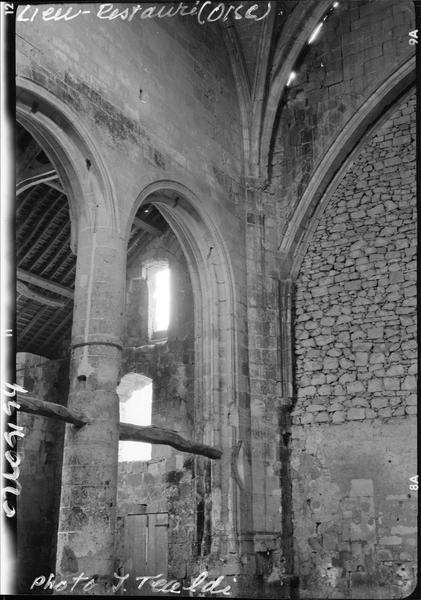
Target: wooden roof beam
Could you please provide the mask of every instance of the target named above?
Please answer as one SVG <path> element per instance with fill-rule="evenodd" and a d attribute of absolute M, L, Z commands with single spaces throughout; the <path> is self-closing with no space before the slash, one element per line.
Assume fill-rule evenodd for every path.
<path fill-rule="evenodd" d="M 20 281 L 17 281 L 17 293 L 25 297 L 44 305 L 49 306 L 53 308 L 65 308 L 65 301 L 57 300 L 47 297 L 40 293 L 30 289 L 25 284 Z"/>
<path fill-rule="evenodd" d="M 56 171 L 49 166 L 43 168 L 31 173 L 28 177 L 22 178 L 19 179 L 16 184 L 16 194 L 18 195 L 22 193 L 28 189 L 36 185 L 43 184 L 47 185 L 51 182 L 58 180 L 58 175 Z M 61 188 L 59 191 L 64 192 Z"/>
<path fill-rule="evenodd" d="M 74 298 L 74 293 L 71 289 L 57 283 L 48 280 L 28 272 L 18 267 L 17 272 L 17 279 L 36 286 L 54 293 L 61 296 L 72 299 Z"/>

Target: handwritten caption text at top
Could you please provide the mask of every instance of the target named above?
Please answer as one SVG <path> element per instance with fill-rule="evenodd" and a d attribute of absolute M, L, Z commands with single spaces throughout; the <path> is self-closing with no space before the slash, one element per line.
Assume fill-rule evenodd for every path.
<path fill-rule="evenodd" d="M 47 8 L 43 8 L 28 4 L 19 7 L 16 18 L 18 22 L 34 22 L 38 20 L 49 21 L 72 21 L 78 18 L 93 15 L 98 19 L 111 21 L 117 19 L 130 22 L 135 18 L 139 19 L 168 18 L 176 16 L 195 16 L 199 24 L 211 23 L 219 20 L 226 21 L 231 17 L 235 20 L 245 19 L 259 21 L 265 19 L 271 11 L 271 2 L 260 2 L 248 7 L 241 4 L 234 5 L 221 2 L 213 7 L 211 0 L 205 1 L 196 1 L 193 6 L 182 2 L 177 5 L 157 5 L 146 7 L 140 4 L 122 8 L 120 3 L 116 9 L 112 3 L 101 4 L 94 10 L 78 6 L 62 7 L 51 6 Z"/>

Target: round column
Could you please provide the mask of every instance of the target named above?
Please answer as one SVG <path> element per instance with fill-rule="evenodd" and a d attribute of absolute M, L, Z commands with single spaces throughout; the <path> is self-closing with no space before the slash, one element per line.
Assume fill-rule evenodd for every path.
<path fill-rule="evenodd" d="M 126 271 L 126 244 L 109 229 L 99 229 L 95 232 L 87 228 L 79 231 L 71 355 L 69 407 L 82 413 L 92 420 L 80 429 L 66 424 L 63 460 L 62 481 L 56 564 L 56 583 L 66 579 L 68 583 L 56 589 L 56 593 L 91 594 L 111 592 L 111 582 L 114 569 L 114 541 L 117 489 L 119 402 L 116 394 L 121 358 L 121 335 L 124 306 Z M 82 572 L 84 578 L 75 584 Z M 95 584 L 89 582 L 93 577 Z"/>

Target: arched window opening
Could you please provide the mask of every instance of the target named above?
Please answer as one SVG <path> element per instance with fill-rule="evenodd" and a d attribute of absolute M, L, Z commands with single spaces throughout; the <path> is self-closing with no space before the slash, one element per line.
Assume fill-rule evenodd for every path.
<path fill-rule="evenodd" d="M 120 421 L 126 423 L 143 426 L 151 425 L 152 409 L 153 384 L 152 379 L 140 374 L 131 373 L 124 376 L 116 390 L 120 400 Z M 152 449 L 151 444 L 147 443 L 131 441 L 123 441 L 119 443 L 119 462 L 123 462 L 146 461 L 151 459 L 151 455 Z"/>
<path fill-rule="evenodd" d="M 148 329 L 149 339 L 154 341 L 168 337 L 167 336 L 170 318 L 170 270 L 166 261 L 147 263 L 144 267 L 143 277 L 147 280 L 148 288 Z"/>

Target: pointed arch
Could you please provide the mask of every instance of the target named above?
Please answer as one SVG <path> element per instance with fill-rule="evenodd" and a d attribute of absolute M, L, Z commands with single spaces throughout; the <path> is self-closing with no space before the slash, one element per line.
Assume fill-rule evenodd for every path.
<path fill-rule="evenodd" d="M 289 223 L 288 228 L 279 248 L 281 268 L 284 275 L 288 273 L 294 280 L 298 274 L 302 261 L 314 230 L 315 224 L 342 178 L 350 163 L 359 152 L 366 139 L 372 132 L 373 128 L 393 104 L 415 83 L 415 56 L 402 65 L 384 82 L 377 89 L 366 101 L 348 122 L 327 151 L 312 177 Z"/>
<path fill-rule="evenodd" d="M 195 424 L 197 439 L 222 448 L 224 452 L 219 464 L 212 464 L 213 498 L 212 521 L 224 525 L 215 530 L 212 549 L 222 548 L 227 535 L 238 542 L 237 516 L 234 507 L 248 502 L 247 492 L 239 491 L 231 474 L 231 449 L 236 443 L 236 435 L 243 436 L 241 432 L 242 423 L 239 418 L 239 382 L 237 321 L 235 317 L 236 295 L 231 261 L 223 238 L 203 203 L 189 188 L 175 181 L 161 180 L 146 186 L 139 195 L 132 209 L 125 234 L 127 240 L 131 224 L 139 208 L 146 202 L 157 207 L 174 232 L 186 257 L 193 291 L 194 303 L 195 345 L 195 410 L 199 418 Z"/>
<path fill-rule="evenodd" d="M 109 228 L 115 232 L 119 232 L 119 220 L 113 187 L 104 163 L 89 133 L 78 116 L 56 96 L 43 87 L 27 78 L 18 76 L 16 80 L 16 120 L 27 129 L 44 150 L 60 177 L 69 202 L 71 222 L 71 246 L 75 252 L 78 237 L 77 232 L 81 220 L 88 228 Z"/>
<path fill-rule="evenodd" d="M 300 2 L 294 10 L 288 22 L 288 30 L 283 38 L 283 45 L 277 48 L 273 61 L 272 74 L 268 93 L 262 117 L 255 122 L 251 136 L 254 143 L 260 138 L 260 144 L 257 157 L 255 152 L 255 157 L 259 162 L 260 177 L 264 179 L 268 177 L 269 158 L 274 126 L 279 104 L 291 72 L 311 34 L 331 4 L 333 0 L 312 0 L 304 3 Z"/>

